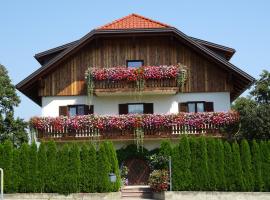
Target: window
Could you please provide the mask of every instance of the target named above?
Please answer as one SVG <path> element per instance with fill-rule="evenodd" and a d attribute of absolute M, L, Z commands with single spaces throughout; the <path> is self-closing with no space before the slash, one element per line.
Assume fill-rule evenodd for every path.
<path fill-rule="evenodd" d="M 144 63 L 143 60 L 127 60 L 127 67 L 134 67 L 135 68 L 142 67 Z"/>
<path fill-rule="evenodd" d="M 212 112 L 214 111 L 214 107 L 213 102 L 182 102 L 184 103 L 179 103 L 179 112 Z"/>
<path fill-rule="evenodd" d="M 128 113 L 131 114 L 143 114 L 144 112 L 144 105 L 142 104 L 128 104 Z"/>
<path fill-rule="evenodd" d="M 82 115 L 93 114 L 94 110 L 94 109 L 93 105 L 87 106 L 89 105 L 70 105 L 66 106 L 60 106 L 59 109 L 59 116 L 71 116 Z"/>
<path fill-rule="evenodd" d="M 153 103 L 128 103 L 126 104 L 119 104 L 119 114 L 153 114 Z"/>

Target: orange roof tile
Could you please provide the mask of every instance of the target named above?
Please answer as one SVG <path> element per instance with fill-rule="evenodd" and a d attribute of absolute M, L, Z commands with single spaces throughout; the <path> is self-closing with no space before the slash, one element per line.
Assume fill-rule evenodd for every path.
<path fill-rule="evenodd" d="M 135 14 L 131 14 L 129 15 L 124 17 L 107 24 L 96 29 L 137 29 L 144 28 L 142 29 L 149 28 L 167 28 L 172 27 L 168 25 L 142 16 Z"/>

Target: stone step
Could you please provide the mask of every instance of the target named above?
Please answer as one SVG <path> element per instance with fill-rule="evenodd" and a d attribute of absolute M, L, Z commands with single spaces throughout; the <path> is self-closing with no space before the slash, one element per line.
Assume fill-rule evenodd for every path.
<path fill-rule="evenodd" d="M 133 185 L 135 186 L 126 186 L 121 189 L 121 193 L 122 199 L 152 199 L 153 195 L 152 191 L 149 186 Z"/>

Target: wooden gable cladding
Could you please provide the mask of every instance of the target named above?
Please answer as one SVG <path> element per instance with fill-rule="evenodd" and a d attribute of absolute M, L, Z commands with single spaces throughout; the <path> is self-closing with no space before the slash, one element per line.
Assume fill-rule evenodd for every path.
<path fill-rule="evenodd" d="M 157 36 L 155 37 L 140 36 L 136 37 L 116 37 L 98 38 L 85 46 L 73 55 L 54 68 L 55 70 L 49 73 L 41 79 L 44 84 L 42 88 L 40 86 L 39 93 L 40 96 L 51 96 L 82 95 L 86 95 L 85 72 L 88 66 L 99 67 L 109 67 L 122 66 L 126 65 L 126 60 L 144 60 L 144 65 L 158 66 L 159 65 L 176 65 L 177 63 L 181 63 L 187 66 L 188 74 L 187 82 L 184 89 L 184 92 L 219 92 L 230 91 L 229 77 L 229 73 L 213 62 L 200 55 L 184 44 L 170 36 Z"/>

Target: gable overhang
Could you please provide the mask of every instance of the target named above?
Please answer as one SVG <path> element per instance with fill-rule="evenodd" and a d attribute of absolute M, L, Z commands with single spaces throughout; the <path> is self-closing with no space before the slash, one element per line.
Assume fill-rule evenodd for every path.
<path fill-rule="evenodd" d="M 170 34 L 174 36 L 180 40 L 185 44 L 197 52 L 203 55 L 225 69 L 230 71 L 232 75 L 232 79 L 235 79 L 236 83 L 235 86 L 236 90 L 232 96 L 231 94 L 231 102 L 236 98 L 248 88 L 252 85 L 255 80 L 254 78 L 234 65 L 229 62 L 228 61 L 204 46 L 197 41 L 186 35 L 184 33 L 173 27 L 169 28 L 158 28 L 136 29 L 94 29 L 79 40 L 73 42 L 66 45 L 61 46 L 57 49 L 53 49 L 50 51 L 60 51 L 60 53 L 16 85 L 16 88 L 27 96 L 39 105 L 41 105 L 41 101 L 37 91 L 31 91 L 30 88 L 37 88 L 38 82 L 41 78 L 52 70 L 59 64 L 63 61 L 70 56 L 75 53 L 84 46 L 96 38 L 102 37 L 125 36 L 152 35 L 166 35 Z M 34 56 L 37 58 L 49 52 L 42 52 L 44 53 Z M 37 94 L 33 96 L 33 92 Z"/>

